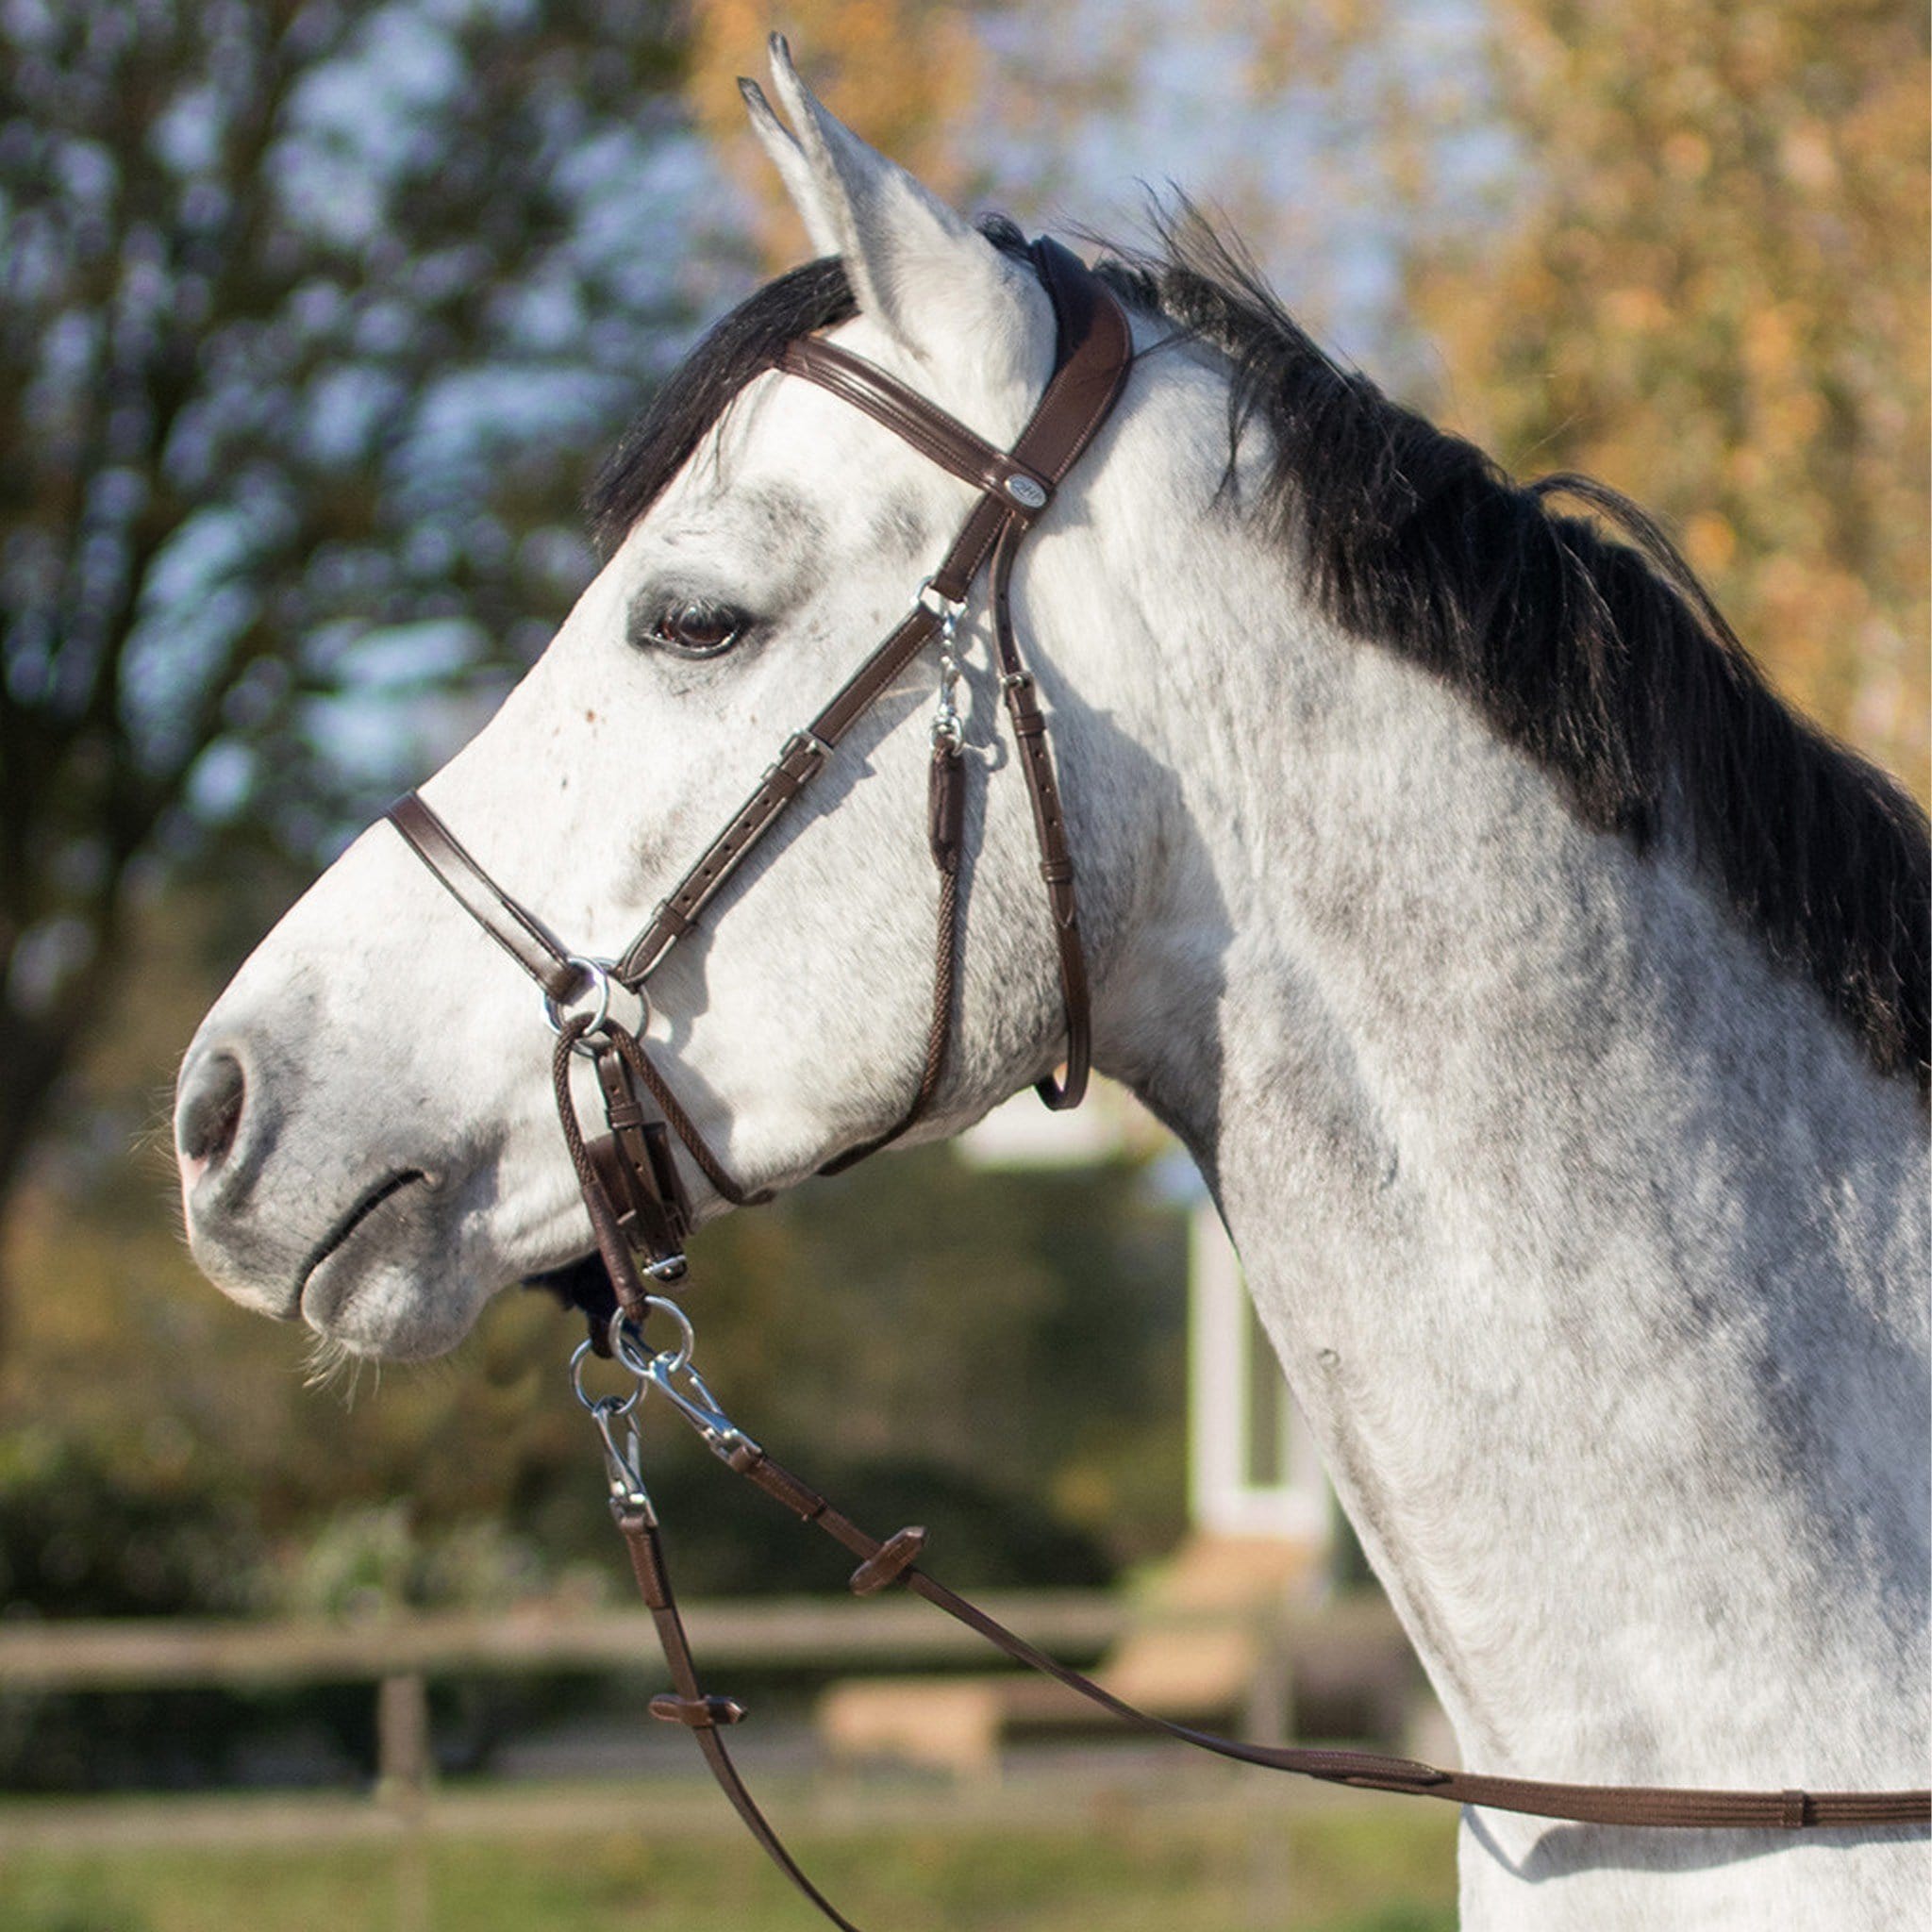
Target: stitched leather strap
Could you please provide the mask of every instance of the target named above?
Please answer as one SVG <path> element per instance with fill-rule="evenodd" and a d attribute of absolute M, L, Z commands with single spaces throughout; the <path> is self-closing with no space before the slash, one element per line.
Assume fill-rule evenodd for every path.
<path fill-rule="evenodd" d="M 993 562 L 994 635 L 1001 684 L 1034 817 L 1041 874 L 1046 886 L 1067 1028 L 1066 1072 L 1061 1081 L 1047 1077 L 1035 1084 L 1041 1099 L 1054 1111 L 1077 1108 L 1085 1094 L 1091 1064 L 1091 1007 L 1089 982 L 1078 926 L 1074 867 L 1044 717 L 1039 708 L 1034 679 L 1021 660 L 1008 608 L 1014 546 L 1003 533 Z"/>
<path fill-rule="evenodd" d="M 749 798 L 653 914 L 651 921 L 617 961 L 616 977 L 634 990 L 658 966 L 673 945 L 693 928 L 705 908 L 828 760 L 838 743 L 938 631 L 940 619 L 923 607 L 915 607 L 806 728 L 791 735 Z"/>
<path fill-rule="evenodd" d="M 386 816 L 438 879 L 471 916 L 552 999 L 562 1002 L 571 998 L 583 983 L 583 974 L 540 921 L 495 882 L 421 797 L 412 791 L 391 806 Z"/>
<path fill-rule="evenodd" d="M 1069 250 L 1050 238 L 1040 238 L 1030 249 L 1056 314 L 1060 341 L 1078 345 L 1062 360 L 1013 452 L 1014 460 L 1058 485 L 1086 450 L 1110 412 L 1125 382 L 1132 358 L 1131 335 L 1124 310 L 1103 284 Z"/>
<path fill-rule="evenodd" d="M 1051 500 L 1052 484 L 1010 455 L 984 441 L 967 427 L 839 344 L 822 338 L 807 337 L 787 344 L 776 365 L 785 373 L 810 380 L 888 427 L 925 457 L 956 476 L 1001 498 L 1007 508 L 1029 521 Z"/>
<path fill-rule="evenodd" d="M 1011 573 L 1024 525 L 1009 520 L 999 535 L 992 568 L 993 630 L 1002 683 L 1026 776 L 1052 920 L 1067 1028 L 1066 1074 L 1060 1082 L 1045 1077 L 1035 1088 L 1044 1103 L 1056 1111 L 1075 1108 L 1085 1095 L 1091 1060 L 1091 991 L 1077 921 L 1072 857 L 1045 725 L 1016 642 L 1010 606 Z M 1013 454 L 1058 484 L 1067 475 L 1112 410 L 1131 363 L 1131 338 L 1124 313 L 1103 286 L 1058 243 L 1043 238 L 1033 250 L 1056 314 L 1060 338 L 1093 344 L 1092 353 L 1068 358 L 1057 373 Z"/>

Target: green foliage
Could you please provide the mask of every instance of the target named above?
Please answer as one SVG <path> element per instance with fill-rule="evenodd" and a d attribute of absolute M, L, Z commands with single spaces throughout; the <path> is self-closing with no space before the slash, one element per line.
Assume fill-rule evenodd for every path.
<path fill-rule="evenodd" d="M 536 1593 L 550 1578 L 544 1556 L 489 1518 L 458 1522 L 429 1537 L 417 1531 L 408 1501 L 341 1510 L 287 1550 L 272 1591 L 277 1607 L 292 1614 L 356 1619 L 398 1609 L 502 1607 Z"/>
<path fill-rule="evenodd" d="M 25 1886 L 0 1893 L 0 1932 L 147 1932 L 151 1923 L 143 1912 L 117 1893 L 102 1890 L 96 1882 L 87 1879 L 66 1884 L 54 1874 L 43 1874 Z"/>
<path fill-rule="evenodd" d="M 236 1610 L 246 1607 L 261 1553 L 258 1537 L 234 1500 L 197 1483 L 164 1485 L 139 1479 L 129 1464 L 115 1461 L 111 1445 L 60 1438 L 43 1426 L 0 1435 L 0 1615 L 127 1617 Z"/>
<path fill-rule="evenodd" d="M 1742 636 L 1797 701 L 1926 794 L 1928 561 L 1927 490 L 1927 25 L 1922 12 L 1854 0 L 1641 0 L 1612 9 L 1538 0 L 1488 0 L 1486 124 L 1507 139 L 1520 163 L 1498 176 L 1493 207 L 1410 251 L 1412 291 L 1441 355 L 1444 388 L 1464 425 L 1513 465 L 1592 472 L 1672 518 Z"/>
<path fill-rule="evenodd" d="M 1072 1520 L 1111 1538 L 1115 1560 L 1132 1560 L 1168 1544 L 1180 1525 L 1179 1455 L 1185 1380 L 1185 1220 L 1131 1164 L 1062 1172 L 974 1170 L 947 1147 L 890 1156 L 755 1213 L 730 1217 L 704 1237 L 693 1261 L 719 1289 L 696 1291 L 708 1372 L 771 1441 L 858 1464 L 912 1454 L 1012 1498 L 1047 1492 L 1069 1468 L 1081 1475 L 1066 1507 Z M 1171 1485 L 1141 1530 L 1123 1523 L 1122 1488 L 1136 1481 L 1135 1448 L 1152 1430 L 1173 1448 Z"/>
<path fill-rule="evenodd" d="M 159 1478 L 135 1457 L 116 1457 L 113 1444 L 60 1437 L 43 1426 L 0 1434 L 0 1615 L 13 1622 L 27 1617 L 153 1617 L 234 1611 L 246 1607 L 258 1583 L 262 1544 L 238 1502 L 201 1481 Z M 233 1700 L 189 1690 L 99 1699 L 0 1692 L 0 1787 L 48 1790 L 98 1788 L 127 1780 L 168 1782 L 215 1774 L 245 1720 Z M 107 1926 L 108 1918 L 79 1917 L 72 1924 Z"/>

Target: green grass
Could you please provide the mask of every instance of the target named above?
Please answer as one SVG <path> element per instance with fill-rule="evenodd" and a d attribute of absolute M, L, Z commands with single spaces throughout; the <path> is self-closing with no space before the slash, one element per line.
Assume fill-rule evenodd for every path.
<path fill-rule="evenodd" d="M 1455 1817 L 1334 1810 L 1298 1818 L 1165 1819 L 1144 1803 L 1097 1809 L 1081 1828 L 1051 1832 L 905 1829 L 797 1838 L 801 1862 L 867 1932 L 1453 1932 Z M 746 1841 L 652 1840 L 647 1824 L 640 1833 L 433 1841 L 413 1873 L 394 1848 L 360 1843 L 328 1847 L 17 1853 L 0 1868 L 0 1932 L 808 1932 L 820 1923 Z"/>

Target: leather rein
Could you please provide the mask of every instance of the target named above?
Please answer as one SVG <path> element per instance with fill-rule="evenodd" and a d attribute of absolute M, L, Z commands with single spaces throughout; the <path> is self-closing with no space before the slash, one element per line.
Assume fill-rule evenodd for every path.
<path fill-rule="evenodd" d="M 918 1087 L 891 1126 L 825 1165 L 833 1173 L 897 1139 L 930 1108 L 948 1061 L 958 944 L 958 873 L 962 843 L 964 769 L 953 643 L 974 586 L 988 563 L 995 662 L 1029 795 L 1057 952 L 1066 1029 L 1065 1075 L 1037 1084 L 1050 1108 L 1077 1107 L 1087 1086 L 1091 1025 L 1072 862 L 1044 715 L 1013 633 L 1009 585 L 1016 551 L 1115 405 L 1133 359 L 1128 321 L 1111 291 L 1059 243 L 1041 238 L 1026 251 L 1053 304 L 1058 335 L 1055 373 L 1013 448 L 1002 452 L 873 365 L 822 338 L 788 343 L 774 365 L 859 408 L 980 493 L 953 544 L 904 616 L 806 727 L 791 734 L 749 797 L 614 961 L 575 955 L 494 880 L 420 796 L 408 793 L 387 818 L 463 908 L 538 985 L 554 1032 L 553 1079 L 559 1118 L 618 1312 L 573 1356 L 573 1382 L 604 1443 L 611 1506 L 675 1688 L 652 1702 L 653 1716 L 690 1727 L 718 1783 L 764 1850 L 832 1924 L 856 1932 L 798 1866 L 749 1794 L 719 1732 L 746 1714 L 735 1700 L 704 1692 L 668 1575 L 659 1528 L 641 1471 L 634 1412 L 645 1392 L 658 1391 L 728 1467 L 861 1559 L 850 1585 L 860 1595 L 895 1584 L 913 1591 L 1003 1651 L 1129 1724 L 1243 1762 L 1336 1783 L 1593 1824 L 1730 1830 L 1878 1829 L 1932 1824 L 1932 1791 L 1716 1790 L 1558 1783 L 1455 1772 L 1378 1753 L 1247 1743 L 1147 1714 L 1033 1646 L 918 1566 L 925 1532 L 912 1527 L 877 1540 L 781 1465 L 726 1416 L 691 1363 L 692 1328 L 682 1309 L 655 1291 L 686 1279 L 685 1242 L 695 1220 L 670 1143 L 674 1134 L 717 1194 L 735 1206 L 769 1199 L 741 1187 L 707 1142 L 641 1037 L 609 1013 L 613 986 L 648 1001 L 647 982 L 758 843 L 832 759 L 841 741 L 927 645 L 940 644 L 941 682 L 928 776 L 928 842 L 939 882 L 932 1017 Z M 571 1091 L 572 1058 L 593 1061 L 608 1131 L 587 1140 Z M 624 1396 L 591 1396 L 581 1379 L 590 1355 L 613 1357 L 636 1382 Z M 653 1313 L 680 1329 L 675 1347 L 652 1350 L 641 1331 Z"/>

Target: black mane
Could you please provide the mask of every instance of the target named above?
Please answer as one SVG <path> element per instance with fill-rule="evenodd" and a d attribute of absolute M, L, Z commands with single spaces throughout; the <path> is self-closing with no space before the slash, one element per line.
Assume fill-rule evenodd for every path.
<path fill-rule="evenodd" d="M 1273 441 L 1274 458 L 1257 513 L 1308 561 L 1311 592 L 1345 629 L 1423 664 L 1464 692 L 1497 732 L 1554 774 L 1583 821 L 1649 849 L 1671 807 L 1703 872 L 1781 965 L 1810 979 L 1857 1031 L 1881 1073 L 1912 1072 L 1924 1095 L 1932 1080 L 1932 845 L 1924 814 L 1895 782 L 1781 702 L 1663 531 L 1635 505 L 1599 483 L 1566 474 L 1518 486 L 1472 443 L 1442 432 L 1328 358 L 1285 310 L 1245 257 L 1184 204 L 1151 256 L 1114 250 L 1099 270 L 1124 299 L 1216 348 L 1231 361 L 1228 491 L 1241 437 L 1257 422 Z M 850 317 L 855 303 L 840 263 L 821 259 L 767 285 L 710 331 L 606 464 L 588 504 L 599 542 L 614 545 L 682 466 L 733 396 L 792 338 Z M 1632 541 L 1610 541 L 1595 522 L 1553 511 L 1558 495 L 1579 502 Z M 1011 248 L 1018 231 L 994 221 L 989 236 Z"/>

